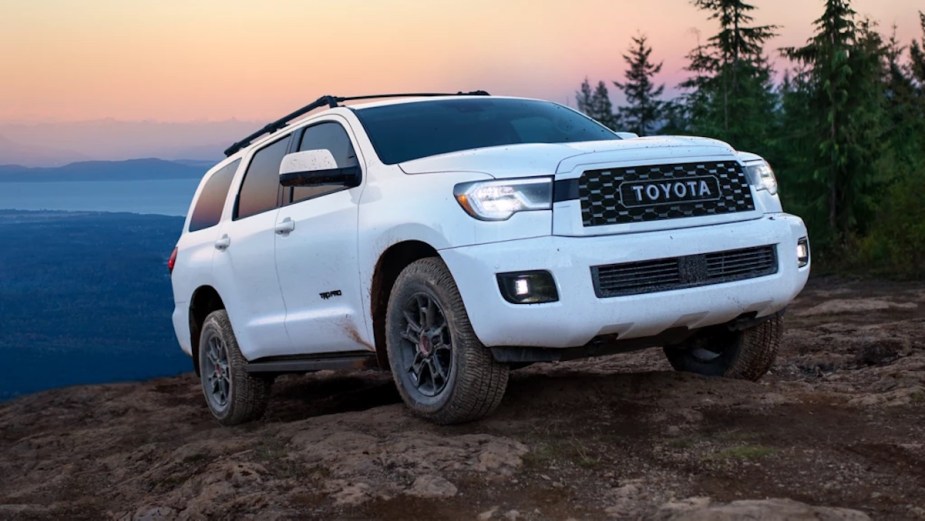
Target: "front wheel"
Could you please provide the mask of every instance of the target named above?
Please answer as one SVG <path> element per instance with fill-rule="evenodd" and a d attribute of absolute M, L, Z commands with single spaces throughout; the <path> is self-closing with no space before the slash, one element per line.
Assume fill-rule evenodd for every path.
<path fill-rule="evenodd" d="M 783 323 L 782 316 L 778 314 L 758 325 L 739 331 L 733 331 L 722 328 L 717 328 L 698 334 L 681 344 L 664 347 L 664 353 L 675 370 L 710 376 L 719 376 L 756 381 L 769 371 L 775 359 L 783 333 Z"/>
<path fill-rule="evenodd" d="M 488 350 L 475 335 L 456 285 L 445 264 L 438 258 L 426 258 L 413 263 L 403 270 L 396 281 L 389 299 L 386 320 L 387 350 L 393 376 L 400 394 L 407 405 L 414 413 L 439 424 L 454 424 L 478 419 L 492 412 L 500 403 L 507 385 L 508 367 L 495 361 Z"/>

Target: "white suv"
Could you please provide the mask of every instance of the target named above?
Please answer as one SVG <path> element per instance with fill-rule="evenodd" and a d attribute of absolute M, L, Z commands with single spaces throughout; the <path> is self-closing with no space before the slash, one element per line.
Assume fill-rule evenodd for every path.
<path fill-rule="evenodd" d="M 774 175 L 766 161 L 714 140 L 686 137 L 641 137 L 613 132 L 572 109 L 546 101 L 499 97 L 476 92 L 456 95 L 390 95 L 388 101 L 348 106 L 343 101 L 371 98 L 322 98 L 227 149 L 228 157 L 203 176 L 171 262 L 175 309 L 172 319 L 181 348 L 192 356 L 209 408 L 221 423 L 230 425 L 258 418 L 265 409 L 275 374 L 358 367 L 390 368 L 401 396 L 412 411 L 437 423 L 463 422 L 489 414 L 501 402 L 510 369 L 536 362 L 563 360 L 661 346 L 676 370 L 757 380 L 770 369 L 781 338 L 783 310 L 803 288 L 811 268 L 806 228 L 799 218 L 782 212 Z"/>

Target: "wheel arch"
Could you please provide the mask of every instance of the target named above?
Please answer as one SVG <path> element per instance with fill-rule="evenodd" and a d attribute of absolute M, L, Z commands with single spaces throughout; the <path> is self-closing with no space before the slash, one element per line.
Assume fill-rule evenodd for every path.
<path fill-rule="evenodd" d="M 225 309 L 225 305 L 218 292 L 212 286 L 204 285 L 195 290 L 190 301 L 189 316 L 191 351 L 193 361 L 194 369 L 197 375 L 200 375 L 199 358 L 199 346 L 201 330 L 203 324 L 207 316 L 216 310 Z"/>
<path fill-rule="evenodd" d="M 417 240 L 407 240 L 393 245 L 386 249 L 380 256 L 374 271 L 370 288 L 370 302 L 374 342 L 378 364 L 383 369 L 389 368 L 386 344 L 385 322 L 389 298 L 395 282 L 402 270 L 412 263 L 423 258 L 439 257 L 438 250 L 426 242 Z"/>

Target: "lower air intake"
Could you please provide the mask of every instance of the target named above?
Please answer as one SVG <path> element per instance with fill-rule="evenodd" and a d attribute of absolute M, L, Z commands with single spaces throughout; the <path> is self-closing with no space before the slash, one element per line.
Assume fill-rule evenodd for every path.
<path fill-rule="evenodd" d="M 596 295 L 600 298 L 623 296 L 674 290 L 748 279 L 776 274 L 778 270 L 776 246 L 771 245 L 759 247 L 637 262 L 592 267 L 591 272 Z"/>

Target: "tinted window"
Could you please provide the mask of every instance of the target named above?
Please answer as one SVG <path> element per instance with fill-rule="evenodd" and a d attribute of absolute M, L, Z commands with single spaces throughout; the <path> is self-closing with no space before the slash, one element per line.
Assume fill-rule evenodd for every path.
<path fill-rule="evenodd" d="M 289 139 L 285 138 L 257 151 L 248 167 L 240 192 L 235 219 L 241 219 L 273 209 L 277 207 L 280 192 L 279 171 L 282 160 L 287 151 Z"/>
<path fill-rule="evenodd" d="M 351 166 L 356 166 L 358 162 L 356 154 L 346 131 L 340 124 L 332 122 L 326 122 L 307 128 L 302 138 L 299 151 L 326 149 L 331 151 L 339 169 Z"/>
<path fill-rule="evenodd" d="M 217 171 L 207 180 L 192 213 L 188 230 L 192 232 L 214 226 L 219 223 L 230 186 L 241 160 L 236 160 Z"/>
<path fill-rule="evenodd" d="M 485 98 L 429 101 L 366 108 L 355 110 L 367 132 L 380 159 L 388 165 L 429 156 L 469 149 L 527 143 L 561 143 L 620 139 L 616 134 L 587 117 L 560 105 L 544 101 Z"/>
<path fill-rule="evenodd" d="M 299 151 L 325 149 L 330 150 L 339 168 L 345 168 L 359 165 L 355 151 L 347 133 L 339 123 L 328 122 L 309 127 L 305 132 L 299 147 Z M 297 202 L 342 190 L 345 186 L 331 185 L 303 187 L 294 188 L 292 194 L 292 202 Z"/>

